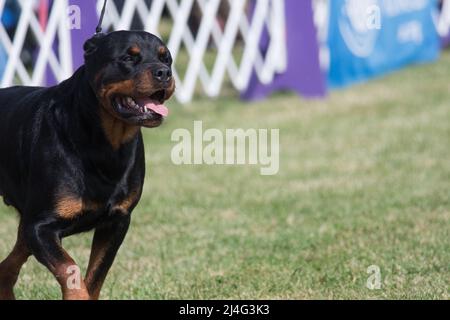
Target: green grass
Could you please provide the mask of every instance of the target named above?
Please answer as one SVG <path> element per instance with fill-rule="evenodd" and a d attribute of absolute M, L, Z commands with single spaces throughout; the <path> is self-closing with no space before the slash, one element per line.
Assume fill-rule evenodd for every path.
<path fill-rule="evenodd" d="M 382 79 L 331 94 L 328 99 L 321 101 L 304 101 L 293 95 L 278 95 L 261 103 L 243 103 L 230 96 L 214 101 L 203 99 L 185 107 L 172 103 L 172 116 L 161 129 L 145 131 L 148 174 L 143 199 L 134 213 L 132 226 L 103 291 L 104 299 L 331 299 L 448 299 L 450 286 L 450 88 L 450 56 L 447 52 L 436 64 L 412 67 Z M 279 175 L 270 177 L 259 176 L 259 167 L 205 166 L 174 166 L 170 161 L 171 133 L 176 128 L 192 128 L 194 120 L 203 120 L 205 128 L 279 128 L 281 140 L 281 165 Z M 32 258 L 24 268 L 16 291 L 19 299 L 59 299 L 60 293 L 56 283 L 44 268 Z M 0 208 L 0 256 L 5 257 L 14 242 L 17 221 L 10 209 Z M 84 268 L 87 262 L 91 233 L 64 240 L 67 249 Z M 371 264 L 381 267 L 382 289 L 373 291 L 366 288 L 367 269 Z"/>

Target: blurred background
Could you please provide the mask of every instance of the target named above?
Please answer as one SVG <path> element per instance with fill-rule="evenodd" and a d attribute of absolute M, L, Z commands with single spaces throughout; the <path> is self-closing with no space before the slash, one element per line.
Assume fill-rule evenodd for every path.
<path fill-rule="evenodd" d="M 450 56 L 446 49 L 450 41 L 450 1 L 420 0 L 109 0 L 103 25 L 104 31 L 142 29 L 159 35 L 167 44 L 173 55 L 177 89 L 176 98 L 169 103 L 172 114 L 161 129 L 144 131 L 148 172 L 143 198 L 135 213 L 132 229 L 107 282 L 104 299 L 214 299 L 218 298 L 279 299 L 368 299 L 448 299 L 450 284 L 450 192 L 450 88 L 449 84 Z M 0 88 L 15 85 L 53 85 L 69 77 L 83 62 L 82 44 L 94 34 L 103 1 L 83 0 L 0 0 Z M 255 166 L 175 166 L 171 161 L 171 133 L 178 128 L 192 129 L 194 120 L 202 120 L 205 128 L 280 129 L 280 172 L 277 176 L 263 177 Z M 31 299 L 58 298 L 60 291 L 38 263 L 30 261 L 21 276 L 18 297 Z M 7 207 L 0 208 L 0 256 L 6 255 L 14 238 L 17 220 Z M 80 264 L 86 263 L 91 234 L 65 241 Z M 382 286 L 378 291 L 367 288 L 369 266 L 378 266 L 381 272 Z"/>
<path fill-rule="evenodd" d="M 436 61 L 442 46 L 448 43 L 450 24 L 450 10 L 448 1 L 426 0 L 405 1 L 353 0 L 318 0 L 306 1 L 238 0 L 234 1 L 220 0 L 109 0 L 103 27 L 106 31 L 143 29 L 158 35 L 167 43 L 174 57 L 178 87 L 177 98 L 181 103 L 187 103 L 196 96 L 218 97 L 232 93 L 248 100 L 264 98 L 276 91 L 294 91 L 305 97 L 324 97 L 330 89 L 346 86 L 406 67 L 415 63 Z M 1 0 L 0 7 L 2 25 L 0 29 L 0 66 L 1 86 L 5 87 L 14 84 L 52 85 L 70 76 L 83 62 L 82 45 L 94 32 L 103 1 L 59 0 Z"/>

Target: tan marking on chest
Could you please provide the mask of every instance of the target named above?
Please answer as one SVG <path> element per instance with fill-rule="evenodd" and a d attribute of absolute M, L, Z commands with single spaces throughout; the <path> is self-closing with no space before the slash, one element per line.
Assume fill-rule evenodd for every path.
<path fill-rule="evenodd" d="M 119 150 L 120 146 L 132 140 L 136 136 L 140 129 L 140 127 L 136 126 L 132 126 L 112 116 L 105 110 L 101 109 L 101 116 L 102 126 L 106 136 L 109 142 L 114 150 Z"/>
<path fill-rule="evenodd" d="M 83 199 L 75 196 L 69 195 L 58 196 L 56 202 L 56 212 L 58 216 L 64 219 L 69 219 L 67 220 L 73 219 L 81 215 L 85 212 L 90 211 L 95 211 L 100 209 L 101 205 L 97 203 L 89 201 L 83 201 Z"/>

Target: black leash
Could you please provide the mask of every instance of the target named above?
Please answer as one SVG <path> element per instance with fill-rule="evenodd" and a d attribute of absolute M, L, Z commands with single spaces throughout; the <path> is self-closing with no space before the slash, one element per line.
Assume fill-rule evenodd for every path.
<path fill-rule="evenodd" d="M 98 34 L 102 33 L 102 25 L 106 9 L 107 1 L 108 0 L 105 0 L 104 3 L 101 13 L 98 25 L 96 29 L 96 34 Z"/>

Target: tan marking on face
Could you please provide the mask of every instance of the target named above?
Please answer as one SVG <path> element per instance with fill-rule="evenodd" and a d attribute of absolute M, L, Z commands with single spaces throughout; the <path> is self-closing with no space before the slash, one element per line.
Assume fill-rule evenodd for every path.
<path fill-rule="evenodd" d="M 95 211 L 100 209 L 101 205 L 97 203 L 89 201 L 83 201 L 82 198 L 72 195 L 63 195 L 57 197 L 56 204 L 56 212 L 59 217 L 64 219 L 69 220 L 73 219 L 87 211 Z"/>
<path fill-rule="evenodd" d="M 161 56 L 165 55 L 167 52 L 167 51 L 166 47 L 162 46 L 160 46 L 158 50 L 158 54 Z"/>
<path fill-rule="evenodd" d="M 133 96 L 135 89 L 135 85 L 134 80 L 130 79 L 123 81 L 112 83 L 102 87 L 98 93 L 98 96 L 103 107 L 109 111 L 114 114 L 111 103 L 111 100 L 116 93 L 122 96 Z"/>
<path fill-rule="evenodd" d="M 135 56 L 139 55 L 141 52 L 141 50 L 138 45 L 133 45 L 135 46 L 130 47 L 128 51 L 129 54 Z"/>
<path fill-rule="evenodd" d="M 140 126 L 134 126 L 124 121 L 118 117 L 113 109 L 111 98 L 112 99 L 115 94 L 119 94 L 122 96 L 134 96 L 135 84 L 133 80 L 127 80 L 120 82 L 111 84 L 104 87 L 100 90 L 99 97 L 101 104 L 104 108 L 100 108 L 100 116 L 103 129 L 107 139 L 115 151 L 120 148 L 120 146 L 132 140 L 140 130 Z"/>
<path fill-rule="evenodd" d="M 146 95 L 150 93 L 152 93 L 157 89 L 158 89 L 157 85 L 155 85 L 153 77 L 152 78 L 151 72 L 142 72 L 137 78 L 134 83 L 135 83 L 135 88 L 136 92 L 141 93 L 146 93 Z"/>
<path fill-rule="evenodd" d="M 120 117 L 114 109 L 112 104 L 112 100 L 115 96 L 128 97 L 140 97 L 149 95 L 159 89 L 158 88 L 153 79 L 151 72 L 143 72 L 136 78 L 113 83 L 104 86 L 96 93 L 102 107 L 99 114 L 101 119 L 102 126 L 107 139 L 115 151 L 118 150 L 122 145 L 132 140 L 138 133 L 141 127 L 149 126 L 153 124 L 152 121 L 138 125 L 134 125 L 127 122 Z M 167 89 L 167 97 L 170 97 L 175 89 L 175 84 L 173 80 L 171 88 Z M 96 76 L 100 78 L 101 74 Z"/>
<path fill-rule="evenodd" d="M 176 88 L 176 83 L 174 79 L 175 78 L 172 78 L 170 86 L 166 89 L 165 99 L 166 101 L 170 99 L 174 93 Z"/>

